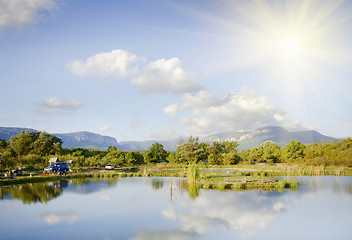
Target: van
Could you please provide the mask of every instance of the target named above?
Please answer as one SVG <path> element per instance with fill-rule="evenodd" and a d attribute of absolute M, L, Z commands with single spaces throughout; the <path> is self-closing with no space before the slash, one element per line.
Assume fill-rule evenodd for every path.
<path fill-rule="evenodd" d="M 53 163 L 49 166 L 45 168 L 44 167 L 44 172 L 52 173 L 56 173 L 60 170 L 61 173 L 66 173 L 69 169 L 67 163 L 61 162 L 55 162 L 57 163 Z"/>

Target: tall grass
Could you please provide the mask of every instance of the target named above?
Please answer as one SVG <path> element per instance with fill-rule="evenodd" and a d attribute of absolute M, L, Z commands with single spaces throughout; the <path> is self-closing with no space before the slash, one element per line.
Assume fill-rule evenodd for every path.
<path fill-rule="evenodd" d="M 195 164 L 193 164 L 189 166 L 187 170 L 187 177 L 188 177 L 190 182 L 194 183 L 198 180 L 200 176 L 200 172 L 198 168 Z"/>

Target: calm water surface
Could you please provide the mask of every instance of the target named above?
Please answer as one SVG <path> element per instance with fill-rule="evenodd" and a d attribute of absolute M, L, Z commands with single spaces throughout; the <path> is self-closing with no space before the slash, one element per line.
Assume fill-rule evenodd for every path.
<path fill-rule="evenodd" d="M 352 211 L 352 177 L 321 176 L 323 177 L 298 177 L 299 185 L 296 191 L 268 192 L 259 190 L 245 191 L 234 191 L 200 190 L 189 188 L 184 179 L 170 178 L 132 178 L 88 180 L 76 180 L 20 185 L 1 188 L 0 210 L 1 214 L 0 223 L 1 239 L 132 239 L 169 239 L 173 240 L 210 239 L 296 239 L 352 239 L 351 229 Z"/>

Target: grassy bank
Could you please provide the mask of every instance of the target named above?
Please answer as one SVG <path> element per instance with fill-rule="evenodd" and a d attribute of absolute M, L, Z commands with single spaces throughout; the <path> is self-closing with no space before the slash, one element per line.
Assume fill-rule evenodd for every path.
<path fill-rule="evenodd" d="M 311 166 L 299 165 L 279 164 L 273 165 L 263 164 L 261 165 L 242 165 L 236 166 L 236 169 L 239 169 L 250 175 L 273 176 L 319 176 L 323 175 L 344 176 L 352 176 L 352 169 L 345 167 L 337 167 L 329 166 L 331 167 L 319 166 Z"/>
<path fill-rule="evenodd" d="M 199 185 L 203 189 L 207 189 L 230 190 L 249 190 L 260 189 L 264 190 L 271 191 L 275 190 L 282 191 L 286 189 L 296 190 L 297 186 L 297 181 L 292 179 L 293 180 L 278 180 L 256 179 L 249 179 L 251 180 L 243 179 L 233 179 L 235 180 L 221 181 L 200 181 Z"/>
<path fill-rule="evenodd" d="M 228 166 L 192 166 L 192 167 L 180 165 L 148 165 L 138 168 L 132 168 L 126 167 L 113 170 L 108 170 L 96 168 L 89 168 L 73 169 L 75 172 L 65 175 L 44 175 L 40 172 L 34 170 L 30 172 L 25 172 L 25 176 L 12 178 L 6 178 L 0 179 L 0 185 L 5 185 L 51 181 L 55 181 L 64 179 L 81 178 L 88 178 L 143 177 L 185 177 L 192 178 L 194 183 L 204 189 L 237 190 L 259 189 L 268 190 L 282 190 L 286 188 L 295 189 L 298 183 L 294 180 L 279 180 L 274 178 L 283 176 L 324 175 L 352 176 L 352 170 L 349 168 L 327 167 L 308 167 L 300 165 L 295 165 L 279 164 L 277 165 L 244 165 Z M 192 170 L 195 171 L 195 167 L 199 171 L 196 175 L 191 176 Z"/>
<path fill-rule="evenodd" d="M 122 177 L 120 178 L 127 177 L 141 177 L 143 173 L 135 172 L 122 172 L 108 171 L 100 170 L 98 171 L 90 171 L 78 173 L 74 173 L 63 175 L 52 174 L 46 175 L 25 176 L 21 176 L 13 178 L 6 178 L 0 179 L 0 185 L 9 185 L 16 184 L 33 183 L 51 181 L 57 181 L 66 179 L 83 178 L 107 178 Z"/>

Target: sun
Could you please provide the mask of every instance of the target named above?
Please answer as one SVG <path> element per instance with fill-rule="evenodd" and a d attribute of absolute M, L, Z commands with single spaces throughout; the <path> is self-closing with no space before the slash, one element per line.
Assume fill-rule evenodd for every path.
<path fill-rule="evenodd" d="M 296 35 L 286 35 L 288 36 L 284 36 L 280 41 L 282 55 L 287 56 L 285 57 L 298 56 L 302 50 L 302 38 Z"/>
<path fill-rule="evenodd" d="M 224 43 L 224 47 L 215 48 L 211 50 L 220 54 L 226 59 L 226 67 L 241 73 L 246 72 L 255 79 L 259 78 L 266 89 L 280 89 L 274 93 L 289 102 L 294 98 L 293 106 L 299 98 L 303 103 L 305 95 L 310 97 L 313 93 L 320 97 L 318 89 L 322 85 L 327 85 L 327 81 L 336 78 L 332 74 L 332 70 L 349 69 L 348 63 L 351 58 L 350 36 L 345 37 L 345 33 L 351 32 L 352 6 L 349 0 L 338 0 L 325 1 L 317 0 L 255 0 L 237 1 L 223 0 L 225 7 L 214 8 L 214 12 L 208 13 L 193 11 L 189 12 L 217 27 L 214 37 L 220 37 Z M 222 14 L 216 15 L 217 11 Z"/>

